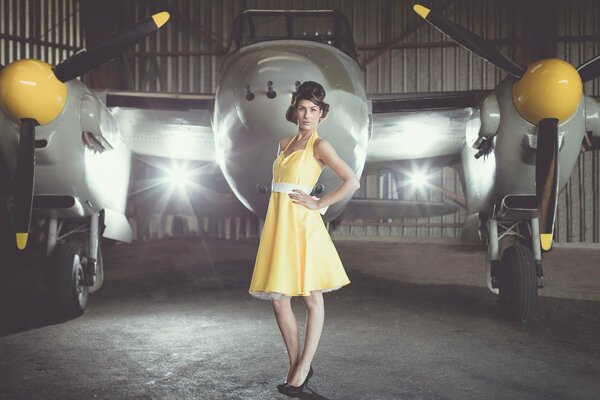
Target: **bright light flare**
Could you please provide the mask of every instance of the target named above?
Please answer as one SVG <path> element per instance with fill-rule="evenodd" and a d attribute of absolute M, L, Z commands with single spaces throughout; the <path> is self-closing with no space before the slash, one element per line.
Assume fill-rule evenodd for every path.
<path fill-rule="evenodd" d="M 416 200 L 420 198 L 423 199 L 430 199 L 431 189 L 436 186 L 433 182 L 435 178 L 436 172 L 430 172 L 428 167 L 424 166 L 420 167 L 414 167 L 410 170 L 404 170 L 403 173 L 406 178 L 404 184 L 408 190 L 407 194 L 408 198 Z"/>
<path fill-rule="evenodd" d="M 192 184 L 192 180 L 191 180 L 193 173 L 185 164 L 175 164 L 169 168 L 165 171 L 166 177 L 171 183 L 172 187 L 180 190 L 184 190 Z"/>
<path fill-rule="evenodd" d="M 144 174 L 144 170 L 141 166 L 133 167 L 139 169 L 139 173 L 147 177 L 133 181 L 129 196 L 139 195 L 143 197 L 142 193 L 152 190 L 154 197 L 146 203 L 155 212 L 161 213 L 168 209 L 175 210 L 182 215 L 194 215 L 194 203 L 206 198 L 212 201 L 217 201 L 222 198 L 222 194 L 215 192 L 201 183 L 203 176 L 213 175 L 219 166 L 212 162 L 200 163 L 178 160 L 155 158 L 148 158 L 136 157 L 137 160 L 157 170 L 150 169 Z"/>
<path fill-rule="evenodd" d="M 426 186 L 427 186 L 429 182 L 429 178 L 427 174 L 422 171 L 414 171 L 408 175 L 408 180 L 410 185 L 411 185 L 416 189 L 422 189 Z"/>

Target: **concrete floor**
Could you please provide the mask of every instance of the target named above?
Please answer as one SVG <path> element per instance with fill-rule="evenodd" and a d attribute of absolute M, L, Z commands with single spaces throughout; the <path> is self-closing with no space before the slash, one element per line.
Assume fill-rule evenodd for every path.
<path fill-rule="evenodd" d="M 527 324 L 505 321 L 498 317 L 495 296 L 482 287 L 484 254 L 479 248 L 443 242 L 335 242 L 353 283 L 340 291 L 326 295 L 326 321 L 320 346 L 313 364 L 315 372 L 305 399 L 599 399 L 600 387 L 600 246 L 560 246 L 544 258 L 547 288 L 540 292 L 538 320 Z M 258 243 L 172 239 L 142 244 L 104 248 L 106 279 L 103 289 L 92 295 L 87 313 L 74 320 L 56 324 L 50 317 L 42 286 L 25 272 L 5 267 L 0 300 L 0 399 L 281 399 L 274 386 L 282 381 L 287 370 L 287 357 L 269 303 L 251 298 L 246 292 Z M 294 301 L 301 322 L 306 315 L 300 301 Z"/>

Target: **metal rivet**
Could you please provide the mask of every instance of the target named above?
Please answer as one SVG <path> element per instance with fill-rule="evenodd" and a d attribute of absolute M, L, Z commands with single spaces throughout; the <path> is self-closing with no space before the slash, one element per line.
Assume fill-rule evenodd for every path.
<path fill-rule="evenodd" d="M 267 193 L 267 189 L 265 185 L 261 183 L 256 185 L 257 191 L 262 194 L 266 194 Z"/>
<path fill-rule="evenodd" d="M 276 98 L 277 94 L 273 89 L 273 83 L 272 81 L 268 81 L 267 85 L 268 85 L 267 97 L 270 99 Z"/>
<path fill-rule="evenodd" d="M 255 96 L 252 92 L 249 84 L 247 84 L 246 87 L 246 96 L 245 96 L 248 101 L 252 101 L 253 100 Z"/>

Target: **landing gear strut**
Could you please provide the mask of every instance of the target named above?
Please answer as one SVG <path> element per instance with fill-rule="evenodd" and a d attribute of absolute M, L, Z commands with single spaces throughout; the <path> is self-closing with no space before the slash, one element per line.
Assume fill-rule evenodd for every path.
<path fill-rule="evenodd" d="M 524 322 L 533 320 L 536 314 L 537 306 L 538 289 L 543 287 L 543 275 L 541 259 L 541 248 L 539 240 L 539 226 L 537 217 L 529 209 L 509 209 L 502 207 L 494 216 L 482 222 L 482 231 L 487 239 L 488 249 L 486 266 L 487 286 L 492 292 L 499 295 L 499 306 L 503 315 L 510 319 Z M 532 217 L 528 219 L 516 219 L 515 217 L 528 217 Z"/>
<path fill-rule="evenodd" d="M 51 299 L 55 306 L 56 312 L 61 319 L 68 319 L 75 318 L 83 314 L 87 307 L 89 295 L 100 287 L 103 281 L 103 265 L 99 245 L 99 214 L 95 214 L 90 217 L 89 228 L 86 224 L 70 229 L 64 229 L 68 232 L 60 235 L 64 225 L 70 225 L 68 220 L 59 221 L 55 218 L 50 218 L 48 222 L 48 230 L 46 252 L 51 262 L 50 278 L 49 283 Z"/>

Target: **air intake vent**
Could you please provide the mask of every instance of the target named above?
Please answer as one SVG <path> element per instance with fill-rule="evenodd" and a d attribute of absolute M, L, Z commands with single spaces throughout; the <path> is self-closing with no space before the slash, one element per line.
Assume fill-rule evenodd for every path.
<path fill-rule="evenodd" d="M 70 208 L 75 205 L 75 199 L 71 196 L 60 196 L 36 195 L 33 199 L 33 208 L 42 209 L 53 209 Z"/>

